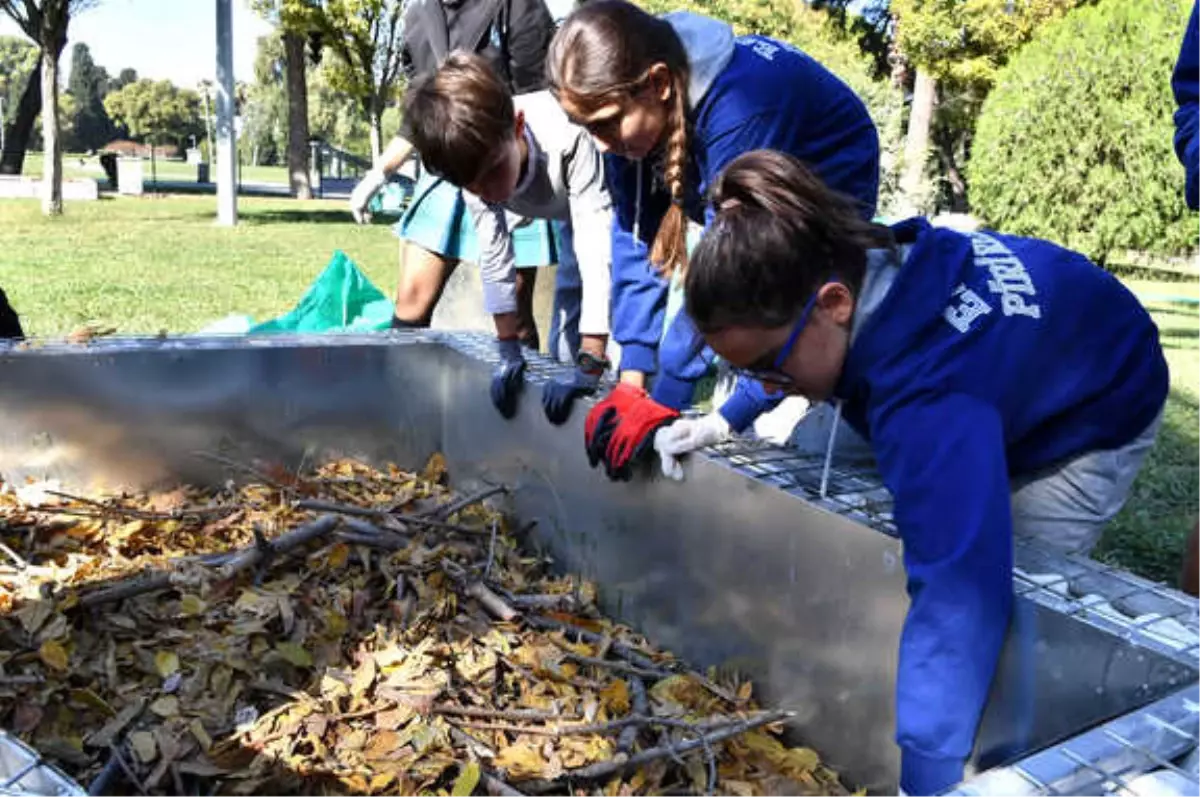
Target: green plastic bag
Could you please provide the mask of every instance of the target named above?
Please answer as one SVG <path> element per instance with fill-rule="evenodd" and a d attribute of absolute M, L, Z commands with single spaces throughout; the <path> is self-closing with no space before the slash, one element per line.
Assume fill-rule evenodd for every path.
<path fill-rule="evenodd" d="M 287 314 L 251 327 L 248 334 L 351 332 L 375 331 L 389 329 L 393 315 L 393 302 L 373 285 L 348 256 L 338 249 L 327 266 L 305 293 L 295 308 Z"/>

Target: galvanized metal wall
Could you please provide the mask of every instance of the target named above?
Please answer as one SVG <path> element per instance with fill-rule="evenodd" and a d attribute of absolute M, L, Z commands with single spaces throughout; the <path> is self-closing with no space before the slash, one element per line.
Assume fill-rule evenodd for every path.
<path fill-rule="evenodd" d="M 810 492 L 812 466 L 783 451 L 734 445 L 695 460 L 682 485 L 655 478 L 614 485 L 588 467 L 582 449 L 582 410 L 563 428 L 552 428 L 541 415 L 537 384 L 558 367 L 535 362 L 521 412 L 509 423 L 498 418 L 487 399 L 490 349 L 487 337 L 423 333 L 391 336 L 147 342 L 110 341 L 92 347 L 0 352 L 0 469 L 7 478 L 55 476 L 74 489 L 178 481 L 213 482 L 231 475 L 195 451 L 217 452 L 246 461 L 260 455 L 291 465 L 329 455 L 349 455 L 419 466 L 434 450 L 445 452 L 457 483 L 502 482 L 513 487 L 512 508 L 523 520 L 537 520 L 534 538 L 563 568 L 597 580 L 609 611 L 696 665 L 735 666 L 756 678 L 764 699 L 799 711 L 798 733 L 853 782 L 877 793 L 894 790 L 899 759 L 892 738 L 896 646 L 907 605 L 898 539 L 888 535 L 888 509 L 864 509 L 880 489 L 867 473 L 835 468 L 832 496 L 820 507 Z M 984 768 L 1007 762 L 1163 696 L 1196 679 L 1195 665 L 1102 626 L 1030 588 L 1018 598 L 1017 616 L 979 738 L 977 761 Z M 1042 555 L 1018 550 L 1018 564 Z"/>

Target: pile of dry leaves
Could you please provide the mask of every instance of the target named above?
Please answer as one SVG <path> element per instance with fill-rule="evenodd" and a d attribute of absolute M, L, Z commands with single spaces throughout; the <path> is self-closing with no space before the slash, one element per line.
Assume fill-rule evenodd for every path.
<path fill-rule="evenodd" d="M 549 575 L 540 561 L 523 556 L 501 515 L 484 504 L 499 488 L 463 497 L 446 490 L 444 466 L 436 456 L 421 475 L 339 460 L 302 477 L 226 462 L 258 477 L 250 486 L 213 491 L 181 489 L 169 494 L 84 498 L 53 491 L 46 484 L 7 488 L 0 497 L 0 721 L 86 787 L 152 794 L 347 793 L 495 794 L 720 792 L 737 794 L 846 793 L 809 748 L 788 748 L 778 740 L 787 712 L 757 710 L 748 683 L 713 683 L 597 613 L 592 586 Z"/>

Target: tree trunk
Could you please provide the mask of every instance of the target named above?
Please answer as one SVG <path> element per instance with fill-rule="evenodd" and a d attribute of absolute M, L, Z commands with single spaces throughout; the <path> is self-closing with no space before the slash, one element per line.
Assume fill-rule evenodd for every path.
<path fill-rule="evenodd" d="M 42 116 L 43 146 L 43 171 L 41 187 L 43 213 L 48 216 L 61 215 L 63 210 L 62 189 L 62 155 L 59 124 L 58 55 L 54 52 L 54 48 L 44 48 L 41 61 L 42 94 L 45 99 Z"/>
<path fill-rule="evenodd" d="M 9 175 L 21 175 L 24 158 L 36 119 L 42 108 L 42 87 L 40 69 L 31 73 L 16 110 L 5 130 L 4 150 L 0 157 L 0 174 Z"/>
<path fill-rule="evenodd" d="M 312 192 L 309 159 L 309 136 L 306 70 L 306 39 L 295 32 L 290 32 L 284 34 L 288 107 L 288 132 L 287 159 L 291 192 L 297 199 L 312 199 Z"/>
<path fill-rule="evenodd" d="M 925 210 L 924 177 L 929 148 L 930 133 L 936 97 L 937 81 L 923 68 L 917 69 L 904 154 L 904 170 L 899 181 L 905 215 L 921 213 Z"/>
<path fill-rule="evenodd" d="M 373 165 L 378 166 L 381 156 L 383 147 L 382 134 L 382 102 L 373 100 L 368 111 L 370 130 L 370 141 L 372 160 Z"/>

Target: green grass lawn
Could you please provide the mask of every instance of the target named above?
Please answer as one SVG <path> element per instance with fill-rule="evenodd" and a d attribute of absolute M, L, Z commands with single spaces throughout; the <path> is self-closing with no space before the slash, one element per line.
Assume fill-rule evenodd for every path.
<path fill-rule="evenodd" d="M 239 199 L 240 225 L 231 229 L 214 226 L 216 199 L 210 195 L 157 198 L 110 197 L 93 202 L 68 203 L 64 216 L 51 221 L 43 217 L 36 201 L 0 200 L 0 282 L 19 311 L 29 335 L 62 335 L 86 322 L 115 326 L 123 333 L 190 332 L 217 318 L 233 313 L 247 313 L 262 321 L 290 310 L 336 249 L 343 249 L 381 289 L 390 294 L 396 283 L 398 242 L 388 225 L 355 226 L 344 202 L 245 198 Z"/>
<path fill-rule="evenodd" d="M 107 178 L 100 165 L 98 157 L 90 157 L 80 154 L 65 154 L 63 161 L 65 178 L 93 178 L 106 185 Z M 196 166 L 182 161 L 156 159 L 154 165 L 156 179 L 164 181 L 195 181 L 197 176 Z M 286 168 L 282 166 L 254 166 L 244 165 L 241 169 L 241 180 L 245 182 L 287 184 L 288 180 Z M 41 153 L 31 152 L 26 155 L 22 173 L 34 177 L 40 177 L 43 171 L 43 158 Z M 147 159 L 144 163 L 144 177 L 148 190 L 151 180 L 151 162 Z M 215 173 L 210 171 L 210 179 L 215 180 Z"/>
<path fill-rule="evenodd" d="M 216 228 L 214 196 L 178 196 L 164 198 L 106 198 L 97 202 L 69 203 L 64 216 L 51 221 L 41 216 L 37 201 L 0 201 L 0 281 L 32 336 L 60 336 L 88 321 L 116 327 L 123 333 L 192 332 L 215 318 L 244 312 L 262 321 L 288 311 L 338 248 L 346 252 L 379 288 L 390 294 L 396 281 L 397 242 L 388 225 L 354 226 L 344 203 L 241 198 L 241 223 L 236 229 Z M 1096 556 L 1154 579 L 1175 582 L 1183 544 L 1195 521 L 1200 500 L 1198 440 L 1200 417 L 1200 364 L 1197 359 L 1200 321 L 1196 305 L 1154 302 L 1149 305 L 1159 326 L 1172 374 L 1172 391 L 1159 441 L 1135 485 L 1131 501 L 1106 532 Z M 1199 296 L 1197 282 L 1128 280 L 1132 290 L 1147 296 Z"/>

